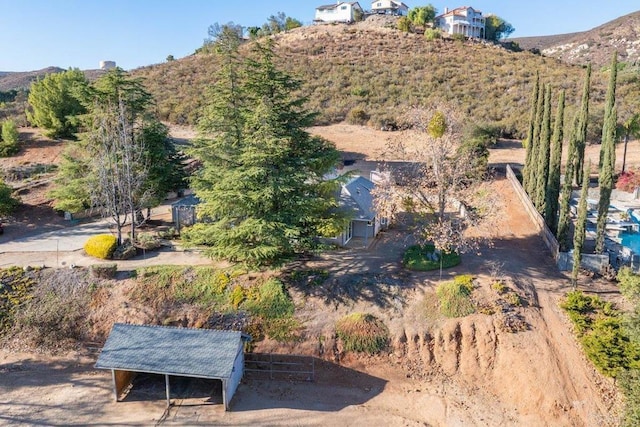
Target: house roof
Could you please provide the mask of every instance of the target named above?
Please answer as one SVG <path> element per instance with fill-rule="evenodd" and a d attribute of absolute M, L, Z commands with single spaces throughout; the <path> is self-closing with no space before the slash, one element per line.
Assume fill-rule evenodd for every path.
<path fill-rule="evenodd" d="M 447 16 L 451 16 L 455 15 L 460 16 L 466 16 L 466 13 L 468 9 L 470 9 L 477 13 L 481 14 L 482 12 L 470 6 L 462 6 L 464 7 L 459 7 L 451 10 L 436 17 L 434 18 L 439 18 Z"/>
<path fill-rule="evenodd" d="M 402 2 L 393 0 L 391 0 L 391 7 L 400 8 L 404 8 L 408 9 L 408 6 Z M 373 6 L 381 0 L 373 0 L 371 1 L 372 5 L 372 9 L 376 9 L 376 6 Z M 384 7 L 380 9 L 385 9 Z"/>
<path fill-rule="evenodd" d="M 242 341 L 250 338 L 238 331 L 229 331 L 126 324 L 115 323 L 94 367 L 101 369 L 110 369 L 194 377 L 220 379 L 230 378 L 233 369 L 233 365 Z"/>
<path fill-rule="evenodd" d="M 172 207 L 189 206 L 194 206 L 199 205 L 200 201 L 198 197 L 194 195 L 189 195 L 171 204 Z"/>
<path fill-rule="evenodd" d="M 351 211 L 353 219 L 371 221 L 375 219 L 375 213 L 373 210 L 373 197 L 371 192 L 375 186 L 373 182 L 361 176 L 358 176 L 353 178 L 348 182 L 342 186 L 340 197 L 340 204 L 343 209 Z"/>
<path fill-rule="evenodd" d="M 349 4 L 353 6 L 358 5 L 359 9 L 361 7 L 358 2 L 337 2 L 337 3 L 325 5 L 320 6 L 315 9 L 318 10 L 327 10 L 334 9 L 343 4 Z"/>

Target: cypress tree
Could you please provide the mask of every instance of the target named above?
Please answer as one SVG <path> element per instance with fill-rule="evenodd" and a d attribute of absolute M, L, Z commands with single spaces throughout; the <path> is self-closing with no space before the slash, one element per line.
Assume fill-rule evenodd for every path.
<path fill-rule="evenodd" d="M 557 231 L 560 187 L 561 162 L 563 139 L 564 114 L 565 100 L 565 91 L 562 90 L 559 97 L 555 120 L 552 144 L 553 149 L 551 157 L 545 204 L 545 211 L 544 215 L 546 223 L 554 235 Z"/>
<path fill-rule="evenodd" d="M 550 153 L 551 133 L 551 89 L 550 85 L 545 85 L 545 89 L 542 126 L 541 130 L 537 162 L 538 166 L 536 177 L 537 182 L 534 197 L 536 207 L 541 214 L 544 213 L 549 172 Z"/>
<path fill-rule="evenodd" d="M 610 202 L 611 193 L 613 189 L 614 182 L 613 182 L 615 159 L 615 142 L 617 122 L 617 113 L 615 105 L 615 98 L 617 74 L 617 53 L 614 53 L 611 64 L 610 77 L 608 89 L 605 100 L 605 117 L 602 134 L 602 139 L 600 155 L 600 171 L 598 180 L 600 192 L 600 197 L 598 207 L 597 232 L 596 239 L 596 253 L 602 253 L 605 248 L 605 239 L 606 223 Z"/>
<path fill-rule="evenodd" d="M 590 86 L 591 64 L 588 64 L 584 83 L 578 125 L 575 137 L 575 148 L 576 152 L 575 161 L 575 182 L 577 186 L 582 182 L 582 176 L 587 135 L 588 116 L 589 112 Z"/>
<path fill-rule="evenodd" d="M 531 163 L 531 154 L 533 145 L 534 129 L 536 117 L 536 111 L 539 88 L 539 72 L 536 70 L 536 77 L 534 85 L 532 89 L 530 105 L 529 122 L 529 126 L 527 136 L 526 154 L 525 158 L 523 176 L 523 186 L 526 190 L 529 184 L 528 179 L 528 168 L 534 167 Z"/>
<path fill-rule="evenodd" d="M 589 172 L 591 168 L 591 163 L 589 162 L 586 171 L 582 173 L 583 177 L 581 193 L 579 201 L 578 209 L 573 241 L 573 258 L 572 283 L 574 287 L 577 285 L 578 274 L 582 257 L 582 252 L 584 244 L 587 218 L 587 204 L 589 181 Z"/>
<path fill-rule="evenodd" d="M 532 140 L 530 142 L 532 146 L 529 161 L 530 166 L 527 170 L 527 186 L 525 189 L 530 198 L 533 199 L 537 183 L 537 169 L 539 146 L 540 136 L 542 125 L 544 110 L 543 112 L 544 100 L 544 85 L 539 85 L 536 107 L 536 114 L 534 123 L 533 136 Z"/>
<path fill-rule="evenodd" d="M 574 160 L 576 153 L 571 144 L 574 140 L 574 136 L 577 125 L 578 115 L 575 114 L 570 139 L 570 144 L 568 152 L 568 157 L 565 164 L 565 173 L 563 183 L 561 189 L 558 228 L 556 236 L 562 252 L 566 252 L 569 248 L 569 241 L 571 221 L 570 212 L 570 204 L 573 190 Z"/>

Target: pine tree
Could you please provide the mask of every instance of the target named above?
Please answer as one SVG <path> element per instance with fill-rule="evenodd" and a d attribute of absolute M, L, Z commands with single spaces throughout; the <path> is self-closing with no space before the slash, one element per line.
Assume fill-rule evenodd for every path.
<path fill-rule="evenodd" d="M 207 254 L 212 257 L 258 264 L 266 264 L 310 248 L 316 236 L 337 234 L 344 222 L 331 210 L 337 206 L 334 194 L 337 183 L 322 179 L 338 162 L 339 154 L 333 145 L 322 139 L 310 135 L 304 130 L 313 123 L 314 114 L 304 108 L 306 99 L 293 96 L 301 83 L 276 67 L 272 41 L 268 41 L 264 44 L 255 43 L 251 58 L 242 64 L 235 60 L 233 52 L 219 52 L 221 61 L 230 60 L 222 69 L 214 89 L 208 92 L 209 102 L 199 129 L 203 137 L 196 142 L 191 154 L 202 162 L 202 168 L 192 180 L 193 189 L 204 204 L 198 214 L 204 214 L 211 221 L 195 225 L 183 235 L 190 242 L 208 245 Z"/>
<path fill-rule="evenodd" d="M 579 116 L 578 125 L 575 136 L 575 148 L 576 152 L 575 157 L 575 165 L 574 169 L 575 173 L 575 182 L 578 186 L 582 181 L 582 175 L 584 163 L 584 157 L 586 145 L 589 108 L 590 90 L 591 64 L 588 64 L 584 83 L 581 105 L 581 108 Z"/>
<path fill-rule="evenodd" d="M 530 198 L 533 198 L 537 183 L 537 168 L 540 137 L 542 126 L 544 111 L 544 85 L 539 85 L 536 108 L 536 117 L 534 123 L 533 139 L 529 142 L 532 144 L 531 153 L 529 160 L 531 166 L 527 170 L 527 181 L 528 185 L 525 189 Z"/>
<path fill-rule="evenodd" d="M 538 211 L 542 214 L 545 210 L 545 206 L 547 189 L 547 185 L 549 173 L 550 152 L 551 134 L 551 87 L 545 84 L 545 91 L 543 113 L 543 118 L 539 144 L 536 179 L 536 183 L 535 192 L 532 198 Z"/>
<path fill-rule="evenodd" d="M 602 134 L 602 139 L 600 157 L 600 170 L 598 182 L 600 193 L 598 208 L 596 243 L 595 252 L 600 253 L 604 252 L 605 246 L 605 240 L 606 224 L 610 202 L 611 194 L 614 183 L 615 149 L 615 144 L 617 124 L 617 113 L 615 104 L 617 73 L 617 51 L 613 56 L 611 64 L 609 84 L 605 100 L 605 116 Z"/>
<path fill-rule="evenodd" d="M 554 234 L 557 232 L 560 188 L 561 162 L 563 139 L 564 114 L 565 100 L 565 91 L 562 90 L 559 97 L 555 120 L 553 137 L 552 142 L 553 149 L 550 164 L 548 183 L 548 189 L 546 193 L 544 218 L 547 225 Z"/>
<path fill-rule="evenodd" d="M 582 187 L 579 201 L 573 241 L 573 258 L 572 283 L 574 287 L 577 285 L 577 280 L 581 262 L 585 237 L 588 208 L 587 200 L 588 198 L 589 176 L 589 172 L 591 168 L 591 164 L 589 161 L 587 168 L 582 174 L 583 176 Z"/>
<path fill-rule="evenodd" d="M 525 189 L 529 187 L 528 176 L 528 170 L 532 167 L 531 158 L 533 143 L 535 125 L 539 86 L 539 72 L 536 70 L 536 78 L 531 95 L 529 119 L 529 126 L 527 136 L 526 154 L 525 158 L 523 174 L 523 186 Z"/>

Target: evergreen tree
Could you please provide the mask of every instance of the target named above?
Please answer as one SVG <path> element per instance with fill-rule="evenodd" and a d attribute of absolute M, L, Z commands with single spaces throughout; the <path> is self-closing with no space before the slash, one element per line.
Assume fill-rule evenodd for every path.
<path fill-rule="evenodd" d="M 13 189 L 3 181 L 0 176 L 0 215 L 8 215 L 19 205 L 19 201 L 13 197 Z"/>
<path fill-rule="evenodd" d="M 529 160 L 531 167 L 527 168 L 527 181 L 528 185 L 525 189 L 530 198 L 533 198 L 537 183 L 537 172 L 538 156 L 544 111 L 544 85 L 539 85 L 536 108 L 536 114 L 534 124 L 533 139 L 529 142 L 532 144 L 531 153 Z"/>
<path fill-rule="evenodd" d="M 203 203 L 201 213 L 209 218 L 210 222 L 198 224 L 183 234 L 187 241 L 208 245 L 207 254 L 213 257 L 259 264 L 265 264 L 310 248 L 317 235 L 337 235 L 345 221 L 338 220 L 332 210 L 338 205 L 334 195 L 338 183 L 324 180 L 323 176 L 337 164 L 339 152 L 325 140 L 311 136 L 304 130 L 313 123 L 314 115 L 304 108 L 306 100 L 292 95 L 301 84 L 276 66 L 272 42 L 256 43 L 252 57 L 241 65 L 234 59 L 234 52 L 218 52 L 222 59 L 227 58 L 233 61 L 222 67 L 216 88 L 209 92 L 209 104 L 200 123 L 202 138 L 195 142 L 192 154 L 202 162 L 202 168 L 192 180 L 193 187 Z"/>
<path fill-rule="evenodd" d="M 19 133 L 16 126 L 15 122 L 12 120 L 8 120 L 3 122 L 1 127 L 0 142 L 0 157 L 10 156 L 17 153 L 19 150 Z"/>
<path fill-rule="evenodd" d="M 553 149 L 551 157 L 545 204 L 545 211 L 544 213 L 545 221 L 552 233 L 556 234 L 558 225 L 558 217 L 560 186 L 561 162 L 563 139 L 564 114 L 565 100 L 565 91 L 562 90 L 559 97 L 555 120 L 552 144 Z"/>
<path fill-rule="evenodd" d="M 600 155 L 600 171 L 598 180 L 600 193 L 598 208 L 596 243 L 596 253 L 600 253 L 604 252 L 605 246 L 605 237 L 607 216 L 609 208 L 611 194 L 614 184 L 615 148 L 615 144 L 617 121 L 617 113 L 615 103 L 615 98 L 617 74 L 617 51 L 613 56 L 611 64 L 609 84 L 605 100 L 605 114 Z"/>
<path fill-rule="evenodd" d="M 562 252 L 568 251 L 570 242 L 570 228 L 571 224 L 570 207 L 573 188 L 573 182 L 575 158 L 576 152 L 571 147 L 571 142 L 574 141 L 574 136 L 577 125 L 579 114 L 575 114 L 570 139 L 570 146 L 568 152 L 568 157 L 565 166 L 565 173 L 560 196 L 560 209 L 558 223 L 557 238 Z"/>
<path fill-rule="evenodd" d="M 523 174 L 523 186 L 525 189 L 529 188 L 528 172 L 531 167 L 533 167 L 531 161 L 535 124 L 536 117 L 538 96 L 540 80 L 538 71 L 536 71 L 536 78 L 532 89 L 530 105 L 529 120 L 529 126 L 527 136 L 526 154 L 525 158 Z"/>
<path fill-rule="evenodd" d="M 77 129 L 77 123 L 76 116 L 83 114 L 86 110 L 75 95 L 76 91 L 80 90 L 88 84 L 84 75 L 79 69 L 71 69 L 65 72 L 48 75 L 43 79 L 33 83 L 30 89 L 28 100 L 30 108 L 26 113 L 29 121 L 34 125 L 44 129 L 47 136 L 54 137 L 71 136 Z"/>
<path fill-rule="evenodd" d="M 76 213 L 91 207 L 91 201 L 90 188 L 92 187 L 91 178 L 91 168 L 89 155 L 83 142 L 80 141 L 67 146 L 62 154 L 62 158 L 58 166 L 58 171 L 54 180 L 54 188 L 49 193 L 49 197 L 54 199 L 53 206 L 55 209 L 72 213 Z"/>
<path fill-rule="evenodd" d="M 532 198 L 538 211 L 543 214 L 545 210 L 545 206 L 547 189 L 547 185 L 549 173 L 550 152 L 551 134 L 551 88 L 548 84 L 545 88 L 543 115 L 543 119 L 540 137 L 538 155 L 535 192 Z"/>
<path fill-rule="evenodd" d="M 584 83 L 583 90 L 580 113 L 575 136 L 574 149 L 576 150 L 575 159 L 575 165 L 574 169 L 575 173 L 575 182 L 578 186 L 582 181 L 582 175 L 584 163 L 584 157 L 586 145 L 588 120 L 589 109 L 590 89 L 591 64 L 588 64 Z"/>
<path fill-rule="evenodd" d="M 574 287 L 577 285 L 577 281 L 585 238 L 586 226 L 588 209 L 587 208 L 588 191 L 589 183 L 589 172 L 591 168 L 591 164 L 590 161 L 586 169 L 587 170 L 582 173 L 583 179 L 577 214 L 577 222 L 576 220 L 573 242 L 573 258 L 572 283 Z"/>

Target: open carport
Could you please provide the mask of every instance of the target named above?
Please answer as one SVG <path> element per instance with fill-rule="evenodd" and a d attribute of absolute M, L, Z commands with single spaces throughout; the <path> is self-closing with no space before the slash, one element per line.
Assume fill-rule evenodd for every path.
<path fill-rule="evenodd" d="M 94 367 L 111 370 L 116 401 L 120 401 L 123 394 L 129 389 L 136 374 L 141 373 L 157 374 L 165 376 L 167 406 L 171 405 L 170 394 L 170 376 L 177 376 L 220 380 L 222 384 L 223 403 L 225 410 L 229 409 L 229 404 L 243 375 L 244 365 L 244 344 L 250 337 L 237 331 L 229 331 L 126 324 L 115 323 Z"/>

